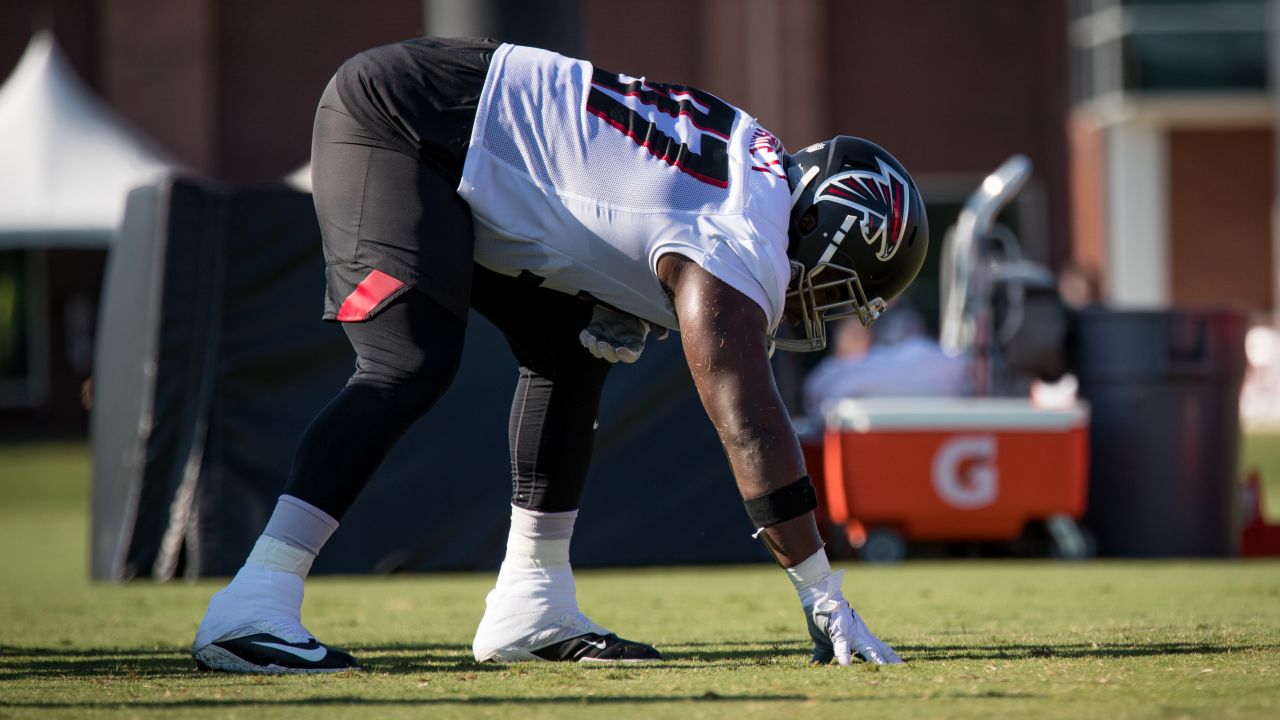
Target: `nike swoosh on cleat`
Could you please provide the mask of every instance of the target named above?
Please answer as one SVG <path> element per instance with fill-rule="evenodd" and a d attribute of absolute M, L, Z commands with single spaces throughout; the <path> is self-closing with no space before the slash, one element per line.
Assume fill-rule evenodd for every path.
<path fill-rule="evenodd" d="M 253 641 L 253 644 L 289 653 L 302 659 L 309 662 L 318 662 L 324 659 L 328 653 L 328 649 L 322 646 L 312 649 L 304 649 L 277 643 L 257 641 Z"/>
<path fill-rule="evenodd" d="M 583 642 L 587 644 L 600 650 L 605 650 L 608 646 L 605 640 L 603 639 L 596 641 L 591 641 L 584 638 Z"/>

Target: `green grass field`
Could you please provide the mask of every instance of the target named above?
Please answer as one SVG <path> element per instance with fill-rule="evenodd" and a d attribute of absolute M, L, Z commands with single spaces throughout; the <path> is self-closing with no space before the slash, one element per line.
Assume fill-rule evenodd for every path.
<path fill-rule="evenodd" d="M 1280 717 L 1280 562 L 958 562 L 849 567 L 845 590 L 876 629 L 910 661 L 906 667 L 807 668 L 801 616 L 788 583 L 774 567 L 750 567 L 581 572 L 578 591 L 584 608 L 605 625 L 658 645 L 670 660 L 660 666 L 616 668 L 537 664 L 479 666 L 470 659 L 469 640 L 491 580 L 488 574 L 373 578 L 318 578 L 309 583 L 303 619 L 327 641 L 354 650 L 372 671 L 324 677 L 243 677 L 197 673 L 185 651 L 214 583 L 110 586 L 86 581 L 88 458 L 80 443 L 0 447 L 0 718 L 228 718 L 471 717 L 885 718 Z M 1252 438 L 1246 452 L 1278 467 L 1268 481 L 1280 478 L 1280 437 Z"/>

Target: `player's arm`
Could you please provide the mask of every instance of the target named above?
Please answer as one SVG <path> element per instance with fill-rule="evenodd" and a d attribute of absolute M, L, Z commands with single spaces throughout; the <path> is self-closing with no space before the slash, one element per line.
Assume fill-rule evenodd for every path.
<path fill-rule="evenodd" d="M 679 324 L 684 353 L 705 410 L 718 431 L 743 500 L 769 497 L 804 479 L 806 472 L 799 444 L 775 384 L 767 350 L 767 320 L 759 305 L 683 256 L 668 254 L 659 259 L 658 275 L 671 294 Z M 794 567 L 823 547 L 812 511 L 763 528 L 762 537 L 782 567 Z"/>
<path fill-rule="evenodd" d="M 842 572 L 832 572 L 816 527 L 811 486 L 807 477 L 799 444 L 774 382 L 767 349 L 767 321 L 759 305 L 684 257 L 668 254 L 658 261 L 658 275 L 670 293 L 679 323 L 683 349 L 702 402 L 727 453 L 741 495 L 768 548 L 786 570 L 798 593 L 814 647 L 812 662 L 849 664 L 854 656 L 873 663 L 901 663 L 897 655 L 868 629 L 842 595 Z"/>

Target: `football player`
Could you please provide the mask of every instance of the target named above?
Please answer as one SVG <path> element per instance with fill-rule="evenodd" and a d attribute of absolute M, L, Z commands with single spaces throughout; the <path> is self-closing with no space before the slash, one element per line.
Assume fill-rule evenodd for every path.
<path fill-rule="evenodd" d="M 929 245 L 923 203 L 909 175 L 889 153 L 867 141 L 842 135 L 791 155 L 751 115 L 704 91 L 616 73 L 544 50 L 476 40 L 419 38 L 367 51 L 344 63 L 324 92 L 317 111 L 312 152 L 313 189 L 327 263 L 326 319 L 341 322 L 357 354 L 356 372 L 302 436 L 283 494 L 241 571 L 211 599 L 192 648 L 199 667 L 238 672 L 322 672 L 359 668 L 355 657 L 319 642 L 300 622 L 303 581 L 314 559 L 393 444 L 447 390 L 459 363 L 468 308 L 473 307 L 503 331 L 521 368 L 511 412 L 512 516 L 506 555 L 472 646 L 477 660 L 652 661 L 662 657 L 649 645 L 620 638 L 579 611 L 568 548 L 591 455 L 601 390 L 612 362 L 635 362 L 651 329 L 677 330 L 697 389 L 725 449 L 748 515 L 798 593 L 814 644 L 813 661 L 900 663 L 893 650 L 874 636 L 842 595 L 842 574 L 831 570 L 814 521 L 815 494 L 770 367 L 772 349 L 822 350 L 827 319 L 852 315 L 868 325 L 917 274 Z M 777 338 L 783 324 L 800 337 Z"/>

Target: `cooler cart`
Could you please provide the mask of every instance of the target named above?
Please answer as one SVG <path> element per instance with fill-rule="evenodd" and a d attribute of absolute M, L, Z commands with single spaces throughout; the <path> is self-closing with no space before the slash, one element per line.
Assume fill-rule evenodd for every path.
<path fill-rule="evenodd" d="M 866 561 L 896 561 L 905 557 L 907 541 L 1005 541 L 1017 539 L 1030 521 L 1044 521 L 1050 533 L 1053 554 L 1063 557 L 1087 557 L 1092 551 L 1076 523 L 1085 510 L 1088 470 L 1088 410 L 1082 403 L 1063 409 L 1039 409 L 1023 398 L 894 398 L 839 401 L 827 413 L 823 445 L 824 458 L 819 492 L 824 509 Z"/>

